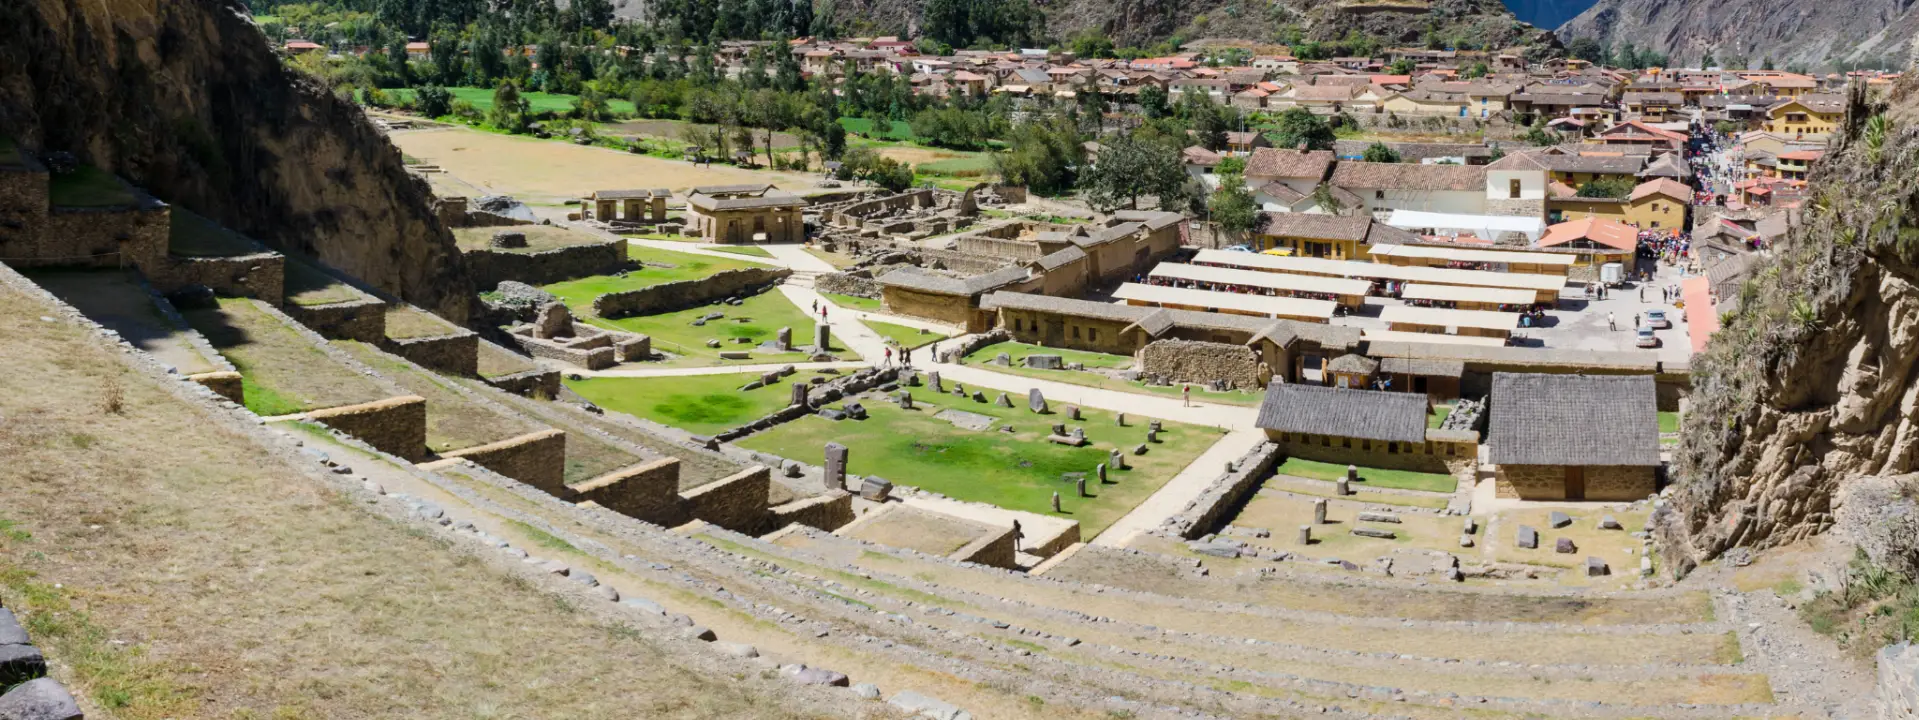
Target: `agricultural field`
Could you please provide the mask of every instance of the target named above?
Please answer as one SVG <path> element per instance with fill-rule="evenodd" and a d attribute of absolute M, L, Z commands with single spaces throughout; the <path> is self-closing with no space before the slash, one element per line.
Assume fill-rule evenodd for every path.
<path fill-rule="evenodd" d="M 534 91 L 524 91 L 520 93 L 533 112 L 567 113 L 572 111 L 578 99 L 576 95 L 549 93 Z M 483 113 L 492 110 L 494 90 L 490 88 L 464 87 L 448 87 L 447 89 L 455 101 L 467 102 Z M 415 93 L 410 87 L 382 90 L 392 102 L 399 103 L 411 103 Z M 606 105 L 613 113 L 630 114 L 637 110 L 629 100 L 611 97 Z"/>

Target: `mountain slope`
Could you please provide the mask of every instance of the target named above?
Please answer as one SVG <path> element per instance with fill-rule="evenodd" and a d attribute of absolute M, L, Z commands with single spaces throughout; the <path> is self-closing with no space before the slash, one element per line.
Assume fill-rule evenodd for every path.
<path fill-rule="evenodd" d="M 1577 16 L 1594 5 L 1596 0 L 1506 0 L 1505 4 L 1519 20 L 1544 28 L 1556 28 Z"/>
<path fill-rule="evenodd" d="M 1916 30 L 1915 0 L 1853 0 L 1842 4 L 1823 0 L 1601 0 L 1557 30 L 1562 41 L 1585 37 L 1616 46 L 1630 41 L 1640 48 L 1664 52 L 1676 63 L 1696 64 L 1708 50 L 1720 61 L 1743 57 L 1755 69 L 1770 56 L 1776 68 L 1804 67 L 1810 70 L 1830 69 L 1841 63 L 1859 63 L 1896 68 L 1911 61 Z"/>
<path fill-rule="evenodd" d="M 90 163 L 121 175 L 165 201 L 184 205 L 276 247 L 311 255 L 394 294 L 461 322 L 472 293 L 451 234 L 434 219 L 426 186 L 406 172 L 399 154 L 357 108 L 282 65 L 238 0 L 11 0 L 0 4 L 0 133 L 31 149 L 71 151 Z"/>

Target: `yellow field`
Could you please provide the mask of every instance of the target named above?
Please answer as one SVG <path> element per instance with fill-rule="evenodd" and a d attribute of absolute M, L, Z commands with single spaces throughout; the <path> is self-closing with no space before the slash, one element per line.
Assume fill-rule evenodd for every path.
<path fill-rule="evenodd" d="M 803 175 L 745 170 L 717 164 L 710 167 L 595 147 L 578 146 L 559 141 L 502 135 L 459 128 L 392 133 L 391 140 L 406 154 L 442 168 L 462 180 L 497 193 L 509 194 L 532 205 L 553 205 L 600 189 L 664 187 L 679 192 L 698 185 L 769 183 L 794 192 L 811 190 L 818 178 Z"/>

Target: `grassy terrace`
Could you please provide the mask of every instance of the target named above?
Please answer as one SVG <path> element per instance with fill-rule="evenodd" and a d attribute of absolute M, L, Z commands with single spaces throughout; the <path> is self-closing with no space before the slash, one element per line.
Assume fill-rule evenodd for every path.
<path fill-rule="evenodd" d="M 402 340 L 442 336 L 456 334 L 459 330 L 450 323 L 428 312 L 404 305 L 394 305 L 388 307 L 385 314 L 385 334 L 389 339 Z"/>
<path fill-rule="evenodd" d="M 49 196 L 51 205 L 63 207 L 121 207 L 134 205 L 138 201 L 133 192 L 113 174 L 92 166 L 83 165 L 68 173 L 51 175 L 49 182 Z"/>
<path fill-rule="evenodd" d="M 189 322 L 242 373 L 246 406 L 261 416 L 272 416 L 378 400 L 393 395 L 378 384 L 333 360 L 309 340 L 244 299 L 220 299 L 218 309 L 191 310 L 183 313 Z"/>
<path fill-rule="evenodd" d="M 836 305 L 844 308 L 868 312 L 880 312 L 882 308 L 882 301 L 878 299 L 831 293 L 820 293 L 824 298 Z"/>
<path fill-rule="evenodd" d="M 434 452 L 450 451 L 496 442 L 541 429 L 540 425 L 495 410 L 474 400 L 450 386 L 450 382 L 418 366 L 365 344 L 353 341 L 335 341 L 336 345 L 411 393 L 427 399 L 427 445 Z"/>
<path fill-rule="evenodd" d="M 1135 457 L 1129 451 L 1144 440 L 1147 421 L 1135 418 L 1127 427 L 1116 426 L 1111 413 L 1085 408 L 1083 426 L 1090 444 L 1077 449 L 1045 441 L 1052 424 L 1066 421 L 1063 414 L 1038 416 L 1025 409 L 1024 398 L 1015 399 L 1016 408 L 1005 408 L 914 388 L 915 410 L 902 410 L 892 403 L 867 401 L 868 421 L 830 421 L 815 414 L 742 439 L 740 446 L 806 461 L 819 460 L 825 442 L 839 442 L 851 448 L 849 473 L 878 476 L 964 500 L 983 502 L 1011 509 L 1049 514 L 1052 493 L 1060 493 L 1064 516 L 1081 522 L 1083 537 L 1092 538 L 1157 490 L 1220 437 L 1216 429 L 1165 422 L 1161 443 L 1150 446 L 1149 454 Z M 992 430 L 970 431 L 933 416 L 946 407 L 998 418 Z M 1109 471 L 1110 484 L 1099 484 L 1092 473 L 1114 447 L 1127 451 L 1128 470 Z M 1078 498 L 1074 483 L 1061 477 L 1066 473 L 1086 473 L 1090 498 Z M 1002 433 L 999 426 L 1012 426 L 1016 432 Z"/>
<path fill-rule="evenodd" d="M 199 257 L 218 257 L 244 255 L 259 251 L 258 247 L 249 239 L 205 217 L 179 206 L 174 206 L 170 212 L 169 253 L 176 256 Z"/>
<path fill-rule="evenodd" d="M 1660 433 L 1677 433 L 1679 430 L 1680 420 L 1680 416 L 1678 412 L 1668 411 L 1661 411 L 1657 413 L 1658 427 Z"/>
<path fill-rule="evenodd" d="M 548 285 L 542 288 L 562 299 L 578 316 L 584 316 L 591 310 L 592 302 L 598 295 L 641 288 L 663 283 L 704 278 L 722 271 L 766 266 L 748 261 L 737 261 L 705 255 L 672 251 L 630 244 L 627 255 L 631 261 L 648 263 L 645 267 L 628 272 L 623 276 L 604 275 L 587 277 Z"/>
<path fill-rule="evenodd" d="M 477 356 L 477 372 L 480 377 L 490 379 L 512 375 L 536 369 L 536 365 L 528 358 L 505 348 L 486 342 L 481 342 Z"/>
<path fill-rule="evenodd" d="M 923 333 L 921 329 L 892 323 L 866 319 L 861 322 L 894 345 L 905 348 L 916 348 L 946 339 L 947 335 L 931 331 Z"/>
<path fill-rule="evenodd" d="M 286 302 L 300 306 L 315 306 L 354 301 L 364 298 L 362 293 L 339 279 L 308 263 L 288 255 L 285 264 L 284 289 Z"/>
<path fill-rule="evenodd" d="M 705 246 L 704 249 L 712 251 L 752 257 L 772 258 L 771 253 L 761 247 L 746 245 L 724 245 L 717 244 L 709 246 Z"/>
<path fill-rule="evenodd" d="M 711 434 L 744 424 L 786 406 L 791 398 L 790 382 L 745 392 L 737 389 L 756 378 L 750 373 L 643 378 L 597 377 L 564 381 L 568 388 L 603 408 L 650 420 L 700 434 Z M 799 373 L 789 380 L 803 382 L 809 375 Z"/>
<path fill-rule="evenodd" d="M 1033 369 L 1023 366 L 1023 359 L 1031 354 L 1059 354 L 1066 363 L 1078 362 L 1090 368 L 1120 369 L 1129 367 L 1134 363 L 1133 357 L 1045 347 L 1017 342 L 1005 342 L 985 347 L 966 357 L 978 367 L 996 372 L 1089 387 L 1125 392 L 1157 395 L 1176 398 L 1181 396 L 1181 385 L 1164 386 L 1150 385 L 1141 381 L 1128 381 L 1094 372 L 1082 371 Z M 1263 393 L 1237 391 L 1217 392 L 1194 385 L 1191 389 L 1193 399 L 1211 403 L 1242 406 L 1258 406 Z M 1007 368 L 990 363 L 1000 352 L 1007 352 L 1013 360 Z"/>
<path fill-rule="evenodd" d="M 1060 355 L 1065 363 L 1080 363 L 1090 368 L 1122 369 L 1133 366 L 1134 358 L 1130 356 L 1062 349 L 1009 341 L 986 346 L 966 356 L 965 360 L 978 364 L 986 364 L 1002 352 L 1008 353 L 1016 363 L 1028 355 L 1043 354 Z"/>
<path fill-rule="evenodd" d="M 1457 489 L 1457 481 L 1450 475 L 1399 470 L 1359 467 L 1359 479 L 1362 484 L 1376 487 L 1451 493 Z M 1346 466 L 1295 458 L 1289 458 L 1276 469 L 1277 474 L 1322 481 L 1333 482 L 1346 475 Z"/>
<path fill-rule="evenodd" d="M 490 249 L 501 252 L 532 253 L 580 245 L 607 242 L 607 238 L 559 226 L 535 225 L 506 227 L 456 228 L 452 231 L 461 250 L 465 251 Z M 490 242 L 495 234 L 502 231 L 521 232 L 527 236 L 527 248 L 492 248 Z"/>
<path fill-rule="evenodd" d="M 682 356 L 675 364 L 703 366 L 734 364 L 756 364 L 804 361 L 808 356 L 800 352 L 772 353 L 755 349 L 759 343 L 774 339 L 779 328 L 791 328 L 795 345 L 810 343 L 814 321 L 778 291 L 770 291 L 746 298 L 739 306 L 709 305 L 661 314 L 608 319 L 591 315 L 591 305 L 576 307 L 568 301 L 577 316 L 584 317 L 592 324 L 652 336 L 654 349 Z M 746 360 L 723 360 L 718 353 L 730 350 L 748 351 L 752 356 Z M 715 311 L 727 316 L 698 326 L 691 325 L 693 321 Z M 720 348 L 708 348 L 705 343 L 711 339 L 720 340 Z M 845 351 L 844 346 L 830 340 L 830 350 Z M 745 338 L 751 342 L 737 342 L 735 338 Z"/>

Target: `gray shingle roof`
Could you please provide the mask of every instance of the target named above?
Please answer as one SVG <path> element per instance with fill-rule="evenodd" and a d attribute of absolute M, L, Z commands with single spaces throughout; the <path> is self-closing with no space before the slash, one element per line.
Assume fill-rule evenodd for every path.
<path fill-rule="evenodd" d="M 999 291 L 983 297 L 981 307 L 988 310 L 1011 309 L 1058 313 L 1082 317 L 1096 318 L 1122 322 L 1134 322 L 1149 313 L 1150 308 L 1026 293 Z"/>
<path fill-rule="evenodd" d="M 1650 375 L 1604 376 L 1553 374 L 1494 373 L 1492 385 L 1489 432 L 1490 460 L 1497 464 L 1593 466 L 1652 466 L 1660 464 L 1655 381 Z"/>
<path fill-rule="evenodd" d="M 1039 258 L 1036 262 L 1043 271 L 1050 271 L 1073 262 L 1085 259 L 1087 254 L 1077 246 L 1070 245 L 1064 249 Z"/>
<path fill-rule="evenodd" d="M 1371 375 L 1379 368 L 1380 362 L 1361 355 L 1349 353 L 1338 357 L 1329 362 L 1326 369 L 1330 372 Z"/>
<path fill-rule="evenodd" d="M 1464 375 L 1465 362 L 1455 360 L 1420 359 L 1391 357 L 1380 360 L 1379 369 L 1381 373 L 1460 378 Z"/>
<path fill-rule="evenodd" d="M 1659 353 L 1649 351 L 1607 351 L 1471 345 L 1396 341 L 1367 341 L 1366 354 L 1378 358 L 1397 357 L 1419 359 L 1458 360 L 1483 370 L 1534 367 L 1571 368 L 1605 368 L 1653 373 L 1660 369 Z"/>
<path fill-rule="evenodd" d="M 935 274 L 916 267 L 901 267 L 875 280 L 880 284 L 948 295 L 973 295 L 996 289 L 1027 278 L 1028 270 L 1025 266 L 1015 265 L 962 279 Z"/>
<path fill-rule="evenodd" d="M 1427 399 L 1423 394 L 1335 388 L 1311 385 L 1276 383 L 1269 386 L 1258 413 L 1257 426 L 1269 430 L 1385 441 L 1420 442 L 1425 441 L 1428 408 Z"/>

